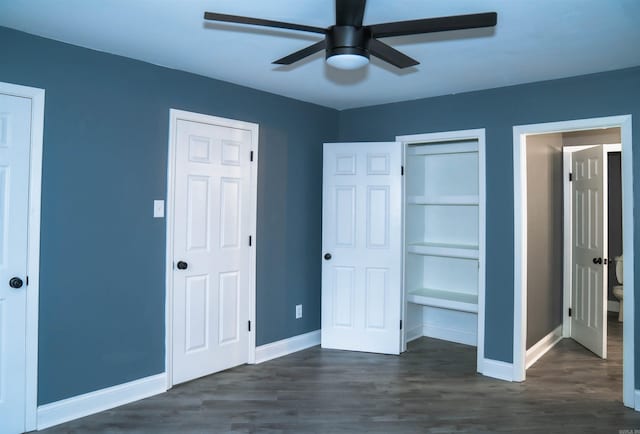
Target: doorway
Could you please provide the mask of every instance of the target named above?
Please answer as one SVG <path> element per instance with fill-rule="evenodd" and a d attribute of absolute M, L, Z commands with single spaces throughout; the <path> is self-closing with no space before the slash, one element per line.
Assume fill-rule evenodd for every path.
<path fill-rule="evenodd" d="M 166 359 L 168 387 L 246 363 L 253 363 L 255 358 L 255 267 L 258 135 L 258 125 L 200 114 L 171 109 L 167 198 L 166 327 L 167 339 Z"/>
<path fill-rule="evenodd" d="M 4 432 L 17 433 L 36 429 L 37 399 L 38 302 L 39 282 L 40 212 L 44 107 L 44 90 L 0 82 L 0 222 L 2 226 L 0 234 L 0 334 L 2 341 L 0 347 L 0 418 Z"/>
<path fill-rule="evenodd" d="M 527 200 L 528 194 L 527 165 L 526 142 L 528 136 L 555 133 L 562 133 L 609 128 L 620 128 L 621 138 L 623 224 L 623 248 L 627 263 L 633 263 L 633 202 L 632 191 L 633 183 L 631 137 L 631 115 L 521 126 L 514 127 L 514 242 L 514 256 L 515 260 L 514 279 L 514 381 L 523 381 L 526 376 L 527 298 L 528 242 Z M 624 306 L 627 316 L 623 326 L 623 401 L 626 406 L 634 407 L 634 381 L 633 326 L 634 322 L 633 305 L 633 267 L 626 267 L 624 271 L 625 293 Z"/>
<path fill-rule="evenodd" d="M 406 216 L 404 228 L 405 250 L 403 259 L 405 292 L 404 317 L 407 327 L 403 336 L 403 351 L 408 341 L 424 336 L 455 342 L 476 347 L 476 371 L 481 374 L 500 378 L 492 362 L 484 357 L 485 327 L 486 225 L 486 174 L 485 129 L 475 129 L 399 136 L 395 138 L 403 144 L 405 173 L 404 180 L 404 203 Z"/>

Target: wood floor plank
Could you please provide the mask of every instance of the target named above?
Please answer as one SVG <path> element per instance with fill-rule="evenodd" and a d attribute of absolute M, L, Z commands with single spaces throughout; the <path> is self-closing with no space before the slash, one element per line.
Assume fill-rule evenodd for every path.
<path fill-rule="evenodd" d="M 527 371 L 527 382 L 511 383 L 484 377 L 475 373 L 476 348 L 423 337 L 411 343 L 407 352 L 399 356 L 392 356 L 322 349 L 317 347 L 258 365 L 243 366 L 177 386 L 166 393 L 42 431 L 47 434 L 70 433 L 318 433 L 516 433 L 618 433 L 622 430 L 640 430 L 640 414 L 622 405 L 622 327 L 612 317 L 609 322 L 608 360 L 601 360 L 572 340 L 564 339 Z"/>

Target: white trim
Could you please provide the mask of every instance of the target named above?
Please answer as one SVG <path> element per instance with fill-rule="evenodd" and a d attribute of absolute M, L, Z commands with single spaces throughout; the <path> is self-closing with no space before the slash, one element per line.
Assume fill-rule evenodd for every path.
<path fill-rule="evenodd" d="M 486 144 L 486 138 L 485 129 L 480 129 L 478 133 L 479 185 L 479 258 L 478 306 L 477 351 L 477 372 L 484 373 L 484 368 L 485 354 L 484 350 L 485 334 L 485 312 L 486 270 Z"/>
<path fill-rule="evenodd" d="M 475 331 L 463 330 L 426 323 L 422 327 L 422 335 L 427 337 L 444 340 L 461 344 L 473 346 L 477 346 L 477 334 Z"/>
<path fill-rule="evenodd" d="M 257 327 L 256 316 L 256 302 L 257 286 L 256 273 L 257 261 L 256 257 L 258 240 L 257 231 L 258 188 L 259 136 L 259 125 L 254 123 L 245 123 L 241 124 L 251 129 L 252 135 L 251 152 L 253 152 L 253 161 L 250 165 L 250 197 L 251 207 L 249 219 L 249 225 L 253 238 L 253 242 L 250 251 L 249 265 L 250 271 L 248 276 L 249 282 L 249 286 L 253 289 L 250 293 L 249 306 L 249 316 L 251 320 L 252 327 L 249 336 L 249 346 L 248 363 L 253 364 L 256 359 L 256 331 Z"/>
<path fill-rule="evenodd" d="M 622 146 L 623 145 L 614 143 L 615 144 L 602 144 L 602 146 L 606 153 L 617 152 L 622 152 Z"/>
<path fill-rule="evenodd" d="M 619 301 L 609 300 L 608 299 L 607 310 L 610 312 L 614 312 L 619 313 L 620 309 L 620 305 Z"/>
<path fill-rule="evenodd" d="M 483 373 L 484 358 L 485 328 L 486 255 L 486 132 L 485 128 L 464 130 L 396 136 L 396 141 L 401 142 L 405 150 L 407 144 L 449 141 L 478 140 L 478 159 L 479 205 L 478 209 L 479 215 L 479 260 L 478 290 L 477 337 L 473 343 L 477 348 L 477 372 Z M 406 309 L 403 309 L 403 321 L 406 325 Z M 467 337 L 464 342 L 469 342 Z M 403 306 L 407 305 L 405 300 Z"/>
<path fill-rule="evenodd" d="M 413 143 L 429 143 L 455 141 L 478 140 L 480 136 L 485 136 L 485 131 L 484 127 L 479 129 L 472 129 L 441 132 L 418 134 L 404 135 L 396 136 L 395 140 L 406 144 Z"/>
<path fill-rule="evenodd" d="M 513 126 L 514 196 L 514 320 L 513 349 L 514 381 L 521 381 L 525 380 L 526 328 L 526 213 L 526 154 L 524 150 L 527 135 L 617 127 L 621 127 L 623 211 L 623 249 L 625 256 L 625 262 L 633 263 L 634 253 L 633 192 L 632 123 L 631 115 L 617 116 L 518 126 Z M 635 408 L 635 386 L 634 369 L 635 365 L 634 344 L 634 305 L 633 267 L 625 267 L 624 272 L 625 291 L 624 306 L 628 320 L 623 322 L 623 401 L 626 406 Z"/>
<path fill-rule="evenodd" d="M 513 155 L 514 165 L 514 295 L 513 368 L 513 381 L 524 381 L 526 375 L 525 370 L 526 338 L 526 295 L 522 293 L 527 281 L 527 241 L 526 237 L 527 219 L 526 154 L 526 139 L 514 126 L 514 150 Z"/>
<path fill-rule="evenodd" d="M 569 338 L 571 335 L 571 321 L 568 313 L 571 303 L 572 273 L 572 234 L 571 230 L 572 226 L 572 200 L 571 183 L 569 180 L 572 164 L 572 154 L 573 152 L 588 148 L 588 146 L 567 146 L 563 148 L 563 258 L 563 309 L 562 313 L 563 323 L 562 322 L 563 337 Z"/>
<path fill-rule="evenodd" d="M 563 339 L 563 326 L 560 325 L 527 350 L 525 360 L 526 358 L 526 369 L 530 368 L 538 360 L 558 343 Z"/>
<path fill-rule="evenodd" d="M 251 147 L 249 151 L 253 151 L 253 161 L 250 165 L 250 198 L 251 204 L 249 230 L 253 237 L 253 241 L 250 251 L 249 281 L 250 289 L 249 305 L 247 307 L 252 325 L 249 335 L 249 346 L 247 363 L 255 363 L 256 351 L 256 246 L 258 242 L 256 233 L 257 221 L 257 201 L 259 125 L 257 124 L 174 109 L 170 109 L 170 118 L 168 147 L 166 217 L 166 251 L 165 274 L 166 295 L 165 304 L 165 350 L 166 390 L 173 386 L 172 379 L 173 366 L 172 359 L 173 327 L 173 277 L 173 227 L 175 216 L 174 210 L 175 192 L 175 164 L 176 126 L 178 119 L 204 123 L 221 125 L 231 128 L 247 130 L 251 132 Z"/>
<path fill-rule="evenodd" d="M 255 355 L 255 363 L 262 363 L 277 358 L 281 357 L 319 345 L 321 342 L 321 330 L 316 330 L 307 333 L 260 346 L 256 348 Z"/>
<path fill-rule="evenodd" d="M 501 380 L 510 381 L 514 381 L 514 368 L 513 364 L 495 360 L 489 359 L 484 359 L 483 364 L 484 370 L 483 375 L 497 379 Z"/>
<path fill-rule="evenodd" d="M 175 152 L 176 120 L 176 114 L 170 108 L 170 119 L 168 145 L 167 172 L 167 192 L 165 212 L 166 218 L 165 222 L 166 240 L 165 277 L 165 356 L 166 390 L 170 389 L 173 384 L 172 380 L 173 364 L 172 354 L 173 342 L 173 276 L 172 272 L 173 266 L 173 243 L 174 202 L 175 170 L 174 166 L 176 150 Z"/>
<path fill-rule="evenodd" d="M 401 318 L 402 324 L 400 336 L 400 353 L 407 352 L 407 343 L 421 337 L 422 328 L 420 324 L 408 329 L 407 318 L 407 296 L 405 288 L 405 250 L 406 230 L 404 210 L 407 210 L 406 191 L 406 177 L 403 176 L 406 165 L 406 151 L 407 147 L 401 142 L 401 164 L 402 168 L 401 183 L 401 210 L 403 210 L 401 218 L 401 231 L 402 249 L 400 265 L 401 269 L 401 277 L 400 281 L 401 287 Z"/>
<path fill-rule="evenodd" d="M 622 191 L 623 225 L 623 248 L 625 263 L 634 264 L 634 219 L 633 184 L 634 180 L 633 173 L 632 126 L 632 119 L 631 114 L 620 118 L 622 154 Z M 626 320 L 623 324 L 623 401 L 626 406 L 635 408 L 639 401 L 635 400 L 635 338 L 634 334 L 635 316 L 634 301 L 635 297 L 634 276 L 634 266 L 624 267 L 623 278 L 625 291 L 623 299 L 623 309 Z"/>
<path fill-rule="evenodd" d="M 28 245 L 27 274 L 29 281 L 27 293 L 26 332 L 26 361 L 25 430 L 30 431 L 36 429 L 37 421 L 37 385 L 39 286 L 40 237 L 41 211 L 42 162 L 43 144 L 44 120 L 45 90 L 13 84 L 0 82 L 0 93 L 31 99 L 31 128 L 29 190 Z"/>
<path fill-rule="evenodd" d="M 640 390 L 637 390 L 637 389 L 633 391 L 634 406 L 634 410 L 639 411 L 640 411 Z"/>
<path fill-rule="evenodd" d="M 410 328 L 407 328 L 405 336 L 405 349 L 404 349 L 406 352 L 406 343 L 408 343 L 412 341 L 420 338 L 424 336 L 423 327 L 422 323 L 417 325 Z"/>
<path fill-rule="evenodd" d="M 103 411 L 166 392 L 166 374 L 162 373 L 126 383 L 95 391 L 41 406 L 37 410 L 38 420 L 37 429 L 41 430 L 56 425 Z"/>

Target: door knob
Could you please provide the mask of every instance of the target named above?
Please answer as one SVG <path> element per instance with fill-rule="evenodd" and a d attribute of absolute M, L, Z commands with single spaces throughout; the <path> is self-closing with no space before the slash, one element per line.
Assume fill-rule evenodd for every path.
<path fill-rule="evenodd" d="M 599 258 L 593 258 L 593 263 L 596 264 L 602 264 L 602 262 L 603 262 L 601 257 L 597 257 Z"/>
<path fill-rule="evenodd" d="M 182 261 L 178 261 L 177 266 L 178 269 L 181 270 L 186 270 L 188 268 L 188 264 L 186 262 Z"/>
<path fill-rule="evenodd" d="M 332 257 L 333 256 L 329 253 L 327 253 L 324 255 L 324 259 L 326 260 L 330 260 Z"/>
<path fill-rule="evenodd" d="M 9 284 L 11 288 L 18 289 L 22 287 L 23 285 L 23 280 L 17 277 L 14 277 L 10 279 Z"/>

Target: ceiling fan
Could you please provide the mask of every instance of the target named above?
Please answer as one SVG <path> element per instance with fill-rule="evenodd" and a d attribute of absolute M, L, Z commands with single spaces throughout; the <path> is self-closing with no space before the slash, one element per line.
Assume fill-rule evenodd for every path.
<path fill-rule="evenodd" d="M 369 25 L 363 26 L 363 22 L 366 0 L 336 0 L 336 24 L 325 29 L 311 26 L 262 19 L 208 12 L 204 14 L 204 20 L 227 22 L 287 29 L 322 34 L 326 37 L 323 40 L 275 61 L 272 64 L 289 65 L 322 50 L 326 51 L 326 60 L 329 65 L 343 69 L 356 69 L 369 63 L 369 56 L 372 55 L 399 68 L 405 68 L 417 65 L 419 62 L 382 42 L 378 38 L 488 27 L 495 26 L 497 21 L 497 13 L 493 12 L 432 18 Z"/>

